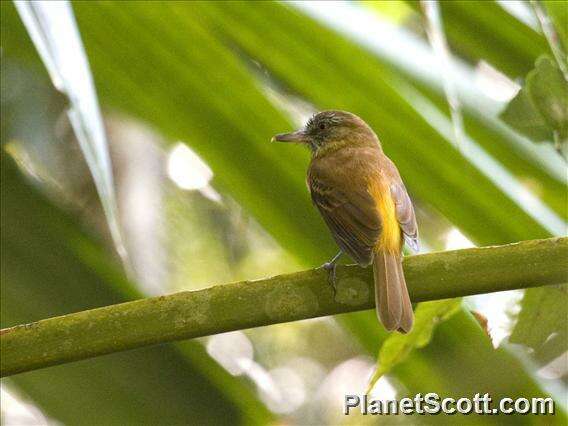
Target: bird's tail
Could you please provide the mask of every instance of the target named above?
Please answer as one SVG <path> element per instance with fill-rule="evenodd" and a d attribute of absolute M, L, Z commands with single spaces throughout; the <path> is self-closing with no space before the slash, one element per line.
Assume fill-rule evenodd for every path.
<path fill-rule="evenodd" d="M 391 253 L 381 250 L 375 252 L 373 266 L 375 286 L 375 291 L 376 309 L 378 317 L 381 322 L 388 331 L 397 330 L 402 333 L 407 333 L 412 327 L 414 317 L 411 303 L 406 285 L 402 267 L 402 259 L 401 255 Z"/>

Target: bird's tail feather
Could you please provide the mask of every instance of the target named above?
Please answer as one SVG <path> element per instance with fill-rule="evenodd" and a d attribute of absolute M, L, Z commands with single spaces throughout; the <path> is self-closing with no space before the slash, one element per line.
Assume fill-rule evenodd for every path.
<path fill-rule="evenodd" d="M 407 333 L 412 327 L 414 317 L 411 303 L 406 285 L 402 267 L 402 259 L 400 255 L 390 253 L 383 251 L 379 251 L 375 253 L 373 265 L 375 286 L 375 292 L 376 308 L 379 319 L 388 331 L 397 330 L 402 333 Z"/>

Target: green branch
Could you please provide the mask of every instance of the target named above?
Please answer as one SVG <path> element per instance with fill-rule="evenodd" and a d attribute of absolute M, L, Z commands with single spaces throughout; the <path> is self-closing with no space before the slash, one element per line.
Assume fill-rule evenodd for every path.
<path fill-rule="evenodd" d="M 256 281 L 247 281 L 146 299 L 76 313 L 0 330 L 1 366 L 1 377 L 27 371 L 148 345 L 215 334 L 228 331 L 374 308 L 372 270 L 351 266 L 339 266 L 337 273 L 337 293 L 335 298 L 327 282 L 326 272 L 319 269 L 278 276 Z M 404 268 L 412 300 L 416 302 L 568 282 L 568 238 L 527 241 L 509 245 L 442 252 L 408 257 L 404 260 Z"/>

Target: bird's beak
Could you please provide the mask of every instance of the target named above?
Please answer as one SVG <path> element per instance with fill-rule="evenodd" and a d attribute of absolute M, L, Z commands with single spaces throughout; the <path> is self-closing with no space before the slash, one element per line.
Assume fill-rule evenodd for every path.
<path fill-rule="evenodd" d="M 299 130 L 294 132 L 278 134 L 272 137 L 271 142 L 280 142 L 301 143 L 307 143 L 307 136 L 305 130 Z"/>

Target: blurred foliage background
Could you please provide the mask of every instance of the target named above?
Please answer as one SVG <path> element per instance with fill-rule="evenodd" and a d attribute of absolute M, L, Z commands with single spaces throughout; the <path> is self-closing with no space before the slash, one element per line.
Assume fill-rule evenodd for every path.
<path fill-rule="evenodd" d="M 336 252 L 332 239 L 309 200 L 304 181 L 309 154 L 300 147 L 270 145 L 271 135 L 300 126 L 315 110 L 344 108 L 361 116 L 376 130 L 388 155 L 396 162 L 416 205 L 424 252 L 567 234 L 566 153 L 568 121 L 566 86 L 567 9 L 562 2 L 479 1 L 410 2 L 73 2 L 72 6 L 103 112 L 121 226 L 132 269 L 128 278 L 114 245 L 97 190 L 66 113 L 70 100 L 56 90 L 12 2 L 1 2 L 2 176 L 1 326 L 5 327 L 140 297 L 263 277 L 318 266 Z M 363 393 L 386 335 L 371 311 L 242 331 L 111 355 L 2 379 L 2 420 L 4 424 L 297 424 L 430 423 L 428 417 L 367 418 L 341 415 L 345 393 Z M 545 288 L 468 297 L 446 321 L 437 325 L 428 344 L 415 350 L 380 379 L 372 394 L 385 400 L 426 391 L 457 397 L 488 393 L 495 399 L 552 395 L 558 407 L 555 419 L 531 416 L 460 418 L 459 423 L 565 423 L 568 377 L 566 287 Z M 437 422 L 456 423 L 454 417 L 436 417 Z"/>

